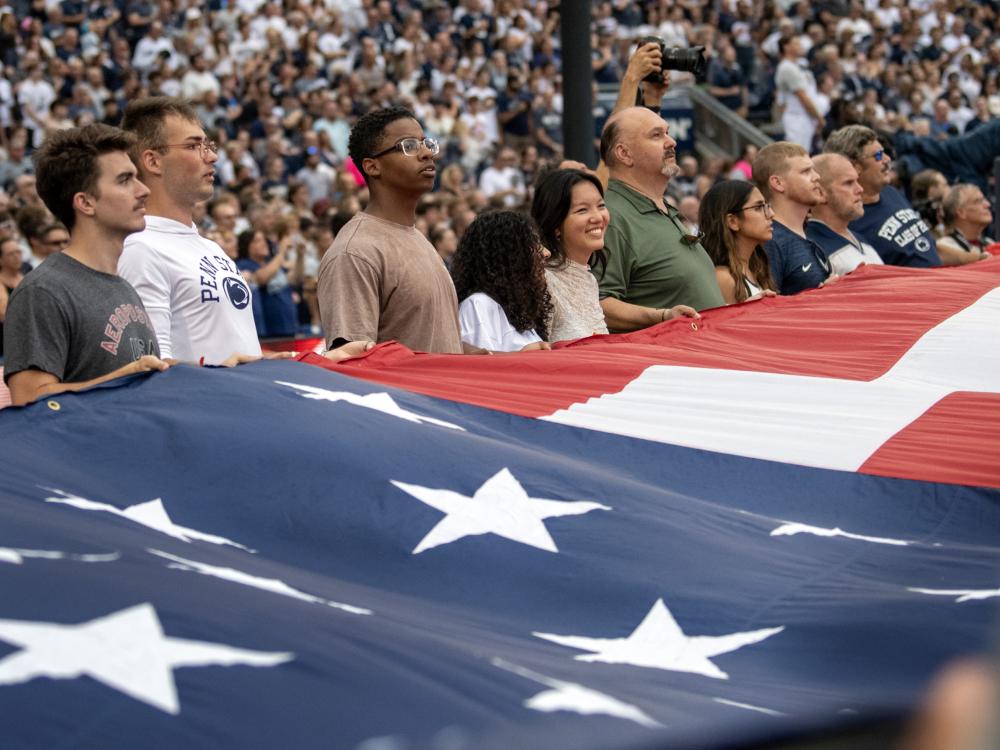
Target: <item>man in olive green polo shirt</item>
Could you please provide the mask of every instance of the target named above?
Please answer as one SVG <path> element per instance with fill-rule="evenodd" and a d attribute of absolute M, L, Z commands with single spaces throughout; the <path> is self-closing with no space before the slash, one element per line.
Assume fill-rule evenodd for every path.
<path fill-rule="evenodd" d="M 601 303 L 609 329 L 613 331 L 629 331 L 643 328 L 680 315 L 698 316 L 694 311 L 724 305 L 712 262 L 695 237 L 689 236 L 676 210 L 668 206 L 662 198 L 668 182 L 678 171 L 674 139 L 669 136 L 667 123 L 658 115 L 645 107 L 630 107 L 613 114 L 603 129 L 600 154 L 610 170 L 606 201 L 612 219 L 604 239 L 609 262 L 599 280 Z"/>

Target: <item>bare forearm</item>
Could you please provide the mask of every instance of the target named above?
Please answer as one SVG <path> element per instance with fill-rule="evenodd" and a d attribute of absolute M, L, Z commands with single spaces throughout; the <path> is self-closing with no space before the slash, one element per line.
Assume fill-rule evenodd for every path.
<path fill-rule="evenodd" d="M 19 406 L 33 402 L 43 397 L 61 393 L 81 391 L 124 376 L 155 370 L 161 371 L 168 368 L 170 364 L 150 355 L 145 355 L 139 359 L 102 376 L 85 381 L 73 382 L 61 382 L 51 373 L 35 370 L 24 370 L 10 377 L 8 384 L 13 404 Z"/>
<path fill-rule="evenodd" d="M 662 322 L 665 318 L 665 312 L 661 310 L 632 304 L 611 297 L 607 297 L 601 300 L 601 304 L 609 330 L 620 332 L 632 331 L 647 327 Z"/>
<path fill-rule="evenodd" d="M 623 78 L 617 100 L 613 110 L 615 112 L 634 106 L 641 79 L 627 75 Z"/>

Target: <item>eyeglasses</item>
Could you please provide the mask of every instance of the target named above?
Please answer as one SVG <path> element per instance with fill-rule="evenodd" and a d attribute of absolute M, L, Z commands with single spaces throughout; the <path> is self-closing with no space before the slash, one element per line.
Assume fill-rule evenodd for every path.
<path fill-rule="evenodd" d="M 757 211 L 764 215 L 773 214 L 773 208 L 769 202 L 761 202 L 753 204 L 734 210 L 732 213 L 738 213 L 750 210 Z"/>
<path fill-rule="evenodd" d="M 881 149 L 880 149 L 871 154 L 876 162 L 881 162 L 885 156 L 885 152 Z"/>
<path fill-rule="evenodd" d="M 219 147 L 216 142 L 208 140 L 200 140 L 177 144 L 162 144 L 159 148 L 169 149 L 170 148 L 180 148 L 191 152 L 198 151 L 200 157 L 204 159 L 207 151 L 213 154 L 218 154 Z"/>
<path fill-rule="evenodd" d="M 407 156 L 413 156 L 418 154 L 422 146 L 428 149 L 432 156 L 438 154 L 440 150 L 440 145 L 436 139 L 428 137 L 421 139 L 411 137 L 402 139 L 396 143 L 391 147 L 372 155 L 370 158 L 377 158 L 398 150 Z"/>

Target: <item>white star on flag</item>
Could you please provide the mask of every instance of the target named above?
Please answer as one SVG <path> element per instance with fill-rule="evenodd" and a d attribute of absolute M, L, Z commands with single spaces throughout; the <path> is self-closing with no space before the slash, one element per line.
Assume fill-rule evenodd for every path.
<path fill-rule="evenodd" d="M 282 381 L 273 381 L 277 384 L 286 386 L 298 390 L 304 398 L 334 402 L 346 402 L 353 405 L 378 411 L 403 420 L 415 423 L 426 423 L 452 429 L 464 431 L 462 427 L 448 422 L 420 415 L 399 406 L 389 394 L 384 392 L 361 395 L 349 392 L 333 391 L 317 387 L 298 384 Z"/>
<path fill-rule="evenodd" d="M 413 554 L 469 536 L 492 534 L 550 552 L 559 552 L 543 521 L 548 518 L 584 514 L 594 510 L 612 510 L 608 506 L 586 501 L 561 501 L 529 497 L 519 482 L 508 469 L 503 468 L 479 487 L 471 498 L 450 490 L 429 488 L 391 480 L 392 485 L 447 515 L 417 544 Z"/>
<path fill-rule="evenodd" d="M 154 549 L 147 549 L 149 553 L 171 561 L 170 568 L 184 571 L 193 572 L 303 601 L 327 606 L 360 615 L 372 615 L 371 610 L 320 598 L 295 589 L 278 579 L 259 577 L 235 569 L 211 565 L 190 560 Z"/>
<path fill-rule="evenodd" d="M 542 712 L 569 711 L 585 715 L 601 714 L 632 721 L 649 728 L 659 728 L 664 727 L 637 707 L 600 692 L 579 684 L 557 680 L 494 657 L 490 662 L 495 666 L 551 688 L 541 692 L 526 700 L 523 705 L 528 708 Z"/>
<path fill-rule="evenodd" d="M 581 661 L 629 665 L 698 674 L 719 679 L 728 679 L 728 675 L 713 663 L 709 658 L 734 651 L 744 646 L 757 643 L 784 630 L 784 626 L 718 636 L 688 636 L 681 629 L 662 599 L 658 599 L 643 620 L 627 638 L 601 638 L 533 632 L 534 636 L 565 646 L 591 652 L 574 658 Z"/>
<path fill-rule="evenodd" d="M 87 622 L 71 625 L 43 622 L 0 619 L 0 639 L 21 648 L 0 661 L 0 685 L 15 685 L 40 677 L 71 679 L 88 676 L 135 699 L 175 716 L 181 711 L 173 670 L 180 667 L 224 666 L 242 665 L 270 668 L 295 658 L 292 653 L 271 653 L 241 649 L 222 644 L 173 638 L 164 635 L 161 624 L 153 605 L 144 603 Z"/>
<path fill-rule="evenodd" d="M 68 505 L 83 510 L 107 512 L 188 543 L 195 540 L 218 545 L 229 545 L 250 552 L 255 551 L 227 538 L 205 533 L 175 524 L 170 518 L 165 509 L 160 498 L 127 507 L 123 510 L 109 504 L 97 502 L 75 496 L 58 489 L 42 488 L 60 495 L 62 497 L 48 497 L 45 502 Z"/>

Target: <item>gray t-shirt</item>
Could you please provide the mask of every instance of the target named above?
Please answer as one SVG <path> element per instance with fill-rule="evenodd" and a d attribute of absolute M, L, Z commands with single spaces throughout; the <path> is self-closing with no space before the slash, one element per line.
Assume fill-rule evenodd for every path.
<path fill-rule="evenodd" d="M 153 329 L 140 299 L 132 286 L 119 276 L 97 271 L 62 253 L 54 253 L 36 269 L 29 273 L 10 296 L 4 332 L 5 344 L 5 382 L 16 372 L 31 369 L 44 371 L 67 383 L 87 381 L 107 374 L 148 354 L 159 356 L 160 352 Z"/>

